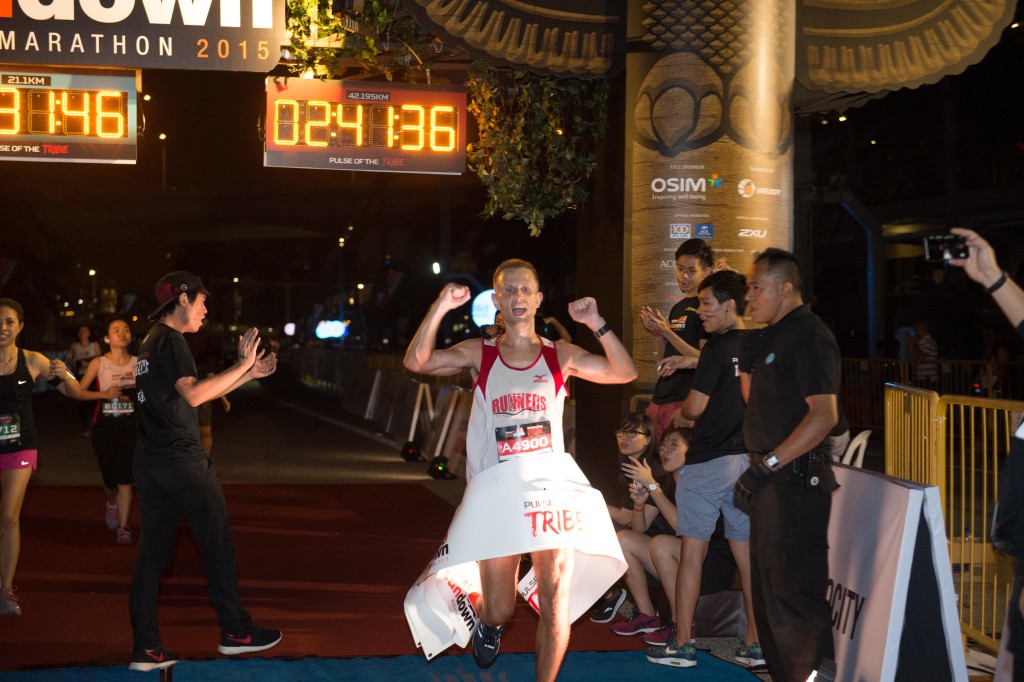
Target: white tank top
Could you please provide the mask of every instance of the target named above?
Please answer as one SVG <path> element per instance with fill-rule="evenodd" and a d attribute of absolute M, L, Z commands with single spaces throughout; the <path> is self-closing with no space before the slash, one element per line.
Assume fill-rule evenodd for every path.
<path fill-rule="evenodd" d="M 131 395 L 135 385 L 134 369 L 137 362 L 137 357 L 131 355 L 128 364 L 120 366 L 115 364 L 104 354 L 100 359 L 100 364 L 97 376 L 97 383 L 100 391 L 113 387 L 125 389 L 121 397 L 113 400 L 103 399 L 99 400 L 97 417 L 122 417 L 134 414 L 134 402 Z"/>
<path fill-rule="evenodd" d="M 482 354 L 480 370 L 474 390 L 474 399 L 467 431 L 467 480 L 510 456 L 551 452 L 564 452 L 563 431 L 563 407 L 567 394 L 554 343 L 541 337 L 541 352 L 531 365 L 521 368 L 511 367 L 505 363 L 494 340 L 482 340 Z"/>

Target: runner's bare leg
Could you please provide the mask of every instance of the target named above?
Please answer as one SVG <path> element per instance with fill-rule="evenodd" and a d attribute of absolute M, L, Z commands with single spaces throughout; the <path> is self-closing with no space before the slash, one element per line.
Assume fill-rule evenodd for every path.
<path fill-rule="evenodd" d="M 540 682 L 554 682 L 557 676 L 569 642 L 570 632 L 569 606 L 575 555 L 575 551 L 571 549 L 532 551 L 533 563 L 538 586 L 538 596 L 541 613 L 536 639 L 536 679 Z"/>

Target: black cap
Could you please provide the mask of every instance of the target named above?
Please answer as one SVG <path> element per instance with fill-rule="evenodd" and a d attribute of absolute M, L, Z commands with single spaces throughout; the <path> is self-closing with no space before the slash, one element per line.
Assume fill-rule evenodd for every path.
<path fill-rule="evenodd" d="M 149 314 L 150 320 L 156 320 L 163 309 L 175 300 L 180 293 L 196 292 L 205 293 L 209 297 L 209 292 L 199 277 L 187 271 L 175 271 L 167 274 L 158 281 L 155 287 L 157 308 Z"/>

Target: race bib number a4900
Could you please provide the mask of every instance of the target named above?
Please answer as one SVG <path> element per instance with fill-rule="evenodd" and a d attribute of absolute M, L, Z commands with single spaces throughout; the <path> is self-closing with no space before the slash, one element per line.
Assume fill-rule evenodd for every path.
<path fill-rule="evenodd" d="M 553 447 L 550 422 L 543 421 L 534 423 L 503 426 L 495 429 L 499 457 L 504 457 L 528 453 L 552 451 Z"/>

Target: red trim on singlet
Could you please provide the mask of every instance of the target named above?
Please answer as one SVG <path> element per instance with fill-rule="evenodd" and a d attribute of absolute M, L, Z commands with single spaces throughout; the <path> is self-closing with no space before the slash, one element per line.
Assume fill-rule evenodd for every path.
<path fill-rule="evenodd" d="M 480 368 L 474 389 L 479 388 L 486 396 L 487 381 L 491 367 L 500 359 L 507 368 L 514 371 L 528 371 L 533 369 L 542 357 L 552 374 L 555 385 L 556 396 L 562 388 L 568 393 L 559 364 L 557 350 L 553 342 L 541 336 L 541 351 L 535 360 L 527 367 L 514 367 L 507 364 L 501 357 L 495 339 L 482 339 L 482 351 Z"/>

